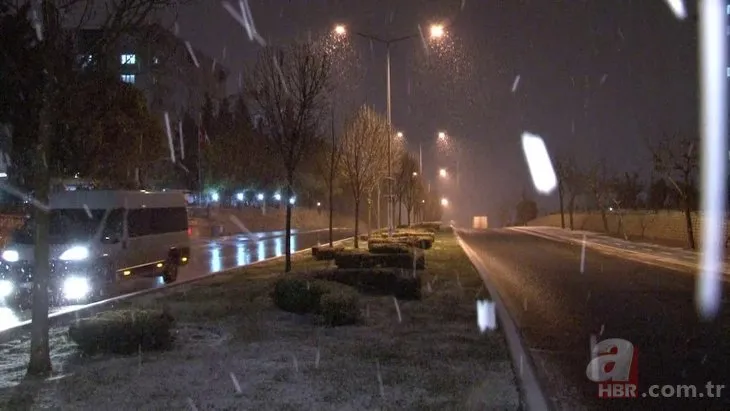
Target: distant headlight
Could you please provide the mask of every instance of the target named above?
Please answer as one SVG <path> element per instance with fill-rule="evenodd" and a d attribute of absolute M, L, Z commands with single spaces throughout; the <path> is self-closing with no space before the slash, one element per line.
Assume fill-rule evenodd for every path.
<path fill-rule="evenodd" d="M 61 254 L 59 258 L 65 261 L 75 261 L 87 259 L 89 255 L 89 251 L 87 247 L 81 246 L 74 246 Z"/>
<path fill-rule="evenodd" d="M 65 279 L 62 290 L 65 298 L 73 300 L 85 298 L 89 294 L 90 290 L 90 286 L 88 280 L 82 277 L 70 277 Z"/>
<path fill-rule="evenodd" d="M 12 294 L 14 287 L 12 282 L 7 280 L 0 280 L 0 298 L 4 298 L 7 297 Z"/>
<path fill-rule="evenodd" d="M 17 262 L 19 259 L 19 254 L 17 251 L 13 250 L 4 250 L 2 254 L 2 259 L 8 262 Z"/>

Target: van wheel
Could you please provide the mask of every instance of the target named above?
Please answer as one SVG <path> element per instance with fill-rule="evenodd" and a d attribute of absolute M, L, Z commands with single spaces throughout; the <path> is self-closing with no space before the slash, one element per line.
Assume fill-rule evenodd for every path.
<path fill-rule="evenodd" d="M 162 276 L 165 284 L 169 284 L 175 282 L 177 278 L 178 272 L 178 265 L 176 261 L 169 259 L 165 266 L 165 269 Z"/>

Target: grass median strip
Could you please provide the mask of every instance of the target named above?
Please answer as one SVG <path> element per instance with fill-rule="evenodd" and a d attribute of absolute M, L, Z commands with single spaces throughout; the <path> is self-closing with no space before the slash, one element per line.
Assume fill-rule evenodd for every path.
<path fill-rule="evenodd" d="M 422 300 L 400 301 L 391 296 L 359 295 L 360 322 L 332 328 L 313 319 L 314 314 L 293 314 L 277 309 L 270 296 L 276 281 L 282 277 L 283 262 L 277 261 L 240 269 L 159 294 L 144 296 L 117 306 L 122 309 L 161 310 L 175 318 L 173 349 L 166 351 L 142 351 L 126 356 L 110 355 L 80 356 L 65 336 L 64 330 L 53 330 L 54 367 L 61 374 L 51 382 L 0 388 L 0 410 L 33 399 L 36 405 L 67 409 L 192 409 L 248 409 L 277 410 L 328 409 L 518 409 L 518 398 L 512 367 L 502 334 L 498 331 L 482 333 L 477 329 L 475 298 L 488 298 L 478 274 L 461 250 L 452 232 L 437 233 L 432 249 L 425 251 L 426 269 L 422 274 Z M 333 261 L 316 261 L 307 253 L 294 255 L 293 267 L 296 272 L 323 270 L 332 267 Z M 0 355 L 7 355 L 9 347 L 3 348 Z"/>

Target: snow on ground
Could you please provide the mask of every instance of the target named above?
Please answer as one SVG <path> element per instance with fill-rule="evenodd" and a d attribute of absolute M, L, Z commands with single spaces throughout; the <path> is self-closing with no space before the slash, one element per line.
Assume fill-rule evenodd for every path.
<path fill-rule="evenodd" d="M 480 409 L 491 408 L 516 409 L 518 405 L 511 362 L 505 354 L 501 334 L 479 335 L 472 323 L 439 321 L 438 332 L 427 339 L 416 323 L 406 324 L 409 315 L 418 316 L 424 307 L 416 303 L 400 303 L 405 322 L 399 324 L 393 313 L 392 299 L 369 297 L 366 304 L 370 316 L 363 325 L 333 328 L 313 326 L 314 319 L 287 313 L 268 307 L 237 320 L 218 323 L 180 323 L 177 327 L 176 348 L 169 352 L 124 356 L 80 357 L 67 339 L 65 329 L 52 329 L 54 377 L 42 383 L 16 385 L 24 375 L 29 343 L 6 344 L 0 348 L 0 405 L 19 406 L 36 400 L 31 409 L 88 410 L 173 410 L 182 409 L 215 410 L 246 410 Z M 378 367 L 383 387 L 381 396 Z M 238 394 L 234 377 L 240 387 Z"/>

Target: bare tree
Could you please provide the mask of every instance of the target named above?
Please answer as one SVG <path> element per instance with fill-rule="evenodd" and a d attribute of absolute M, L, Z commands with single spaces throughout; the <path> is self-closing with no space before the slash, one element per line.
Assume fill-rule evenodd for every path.
<path fill-rule="evenodd" d="M 696 138 L 686 137 L 676 134 L 671 136 L 666 135 L 655 145 L 651 149 L 654 170 L 663 176 L 677 192 L 685 217 L 688 245 L 692 250 L 696 248 L 691 216 L 692 212 L 696 207 L 697 198 L 695 182 L 699 167 L 699 162 Z"/>
<path fill-rule="evenodd" d="M 603 225 L 605 233 L 609 233 L 609 228 L 606 210 L 610 198 L 611 180 L 607 172 L 604 161 L 600 161 L 589 169 L 586 178 L 586 182 L 587 188 L 592 196 L 601 215 Z"/>
<path fill-rule="evenodd" d="M 415 158 L 407 152 L 403 151 L 399 158 L 395 176 L 395 194 L 398 202 L 403 204 L 406 208 L 407 222 L 409 226 L 412 222 L 411 215 L 416 206 L 417 201 L 422 198 L 422 176 L 419 175 L 419 165 Z"/>
<path fill-rule="evenodd" d="M 248 81 L 248 89 L 256 106 L 262 115 L 265 126 L 264 134 L 269 140 L 285 175 L 286 187 L 285 272 L 291 271 L 291 225 L 292 205 L 289 200 L 293 196 L 298 168 L 304 156 L 310 153 L 317 138 L 320 133 L 330 107 L 328 100 L 331 58 L 321 47 L 312 43 L 299 43 L 279 48 L 267 47 L 260 52 L 257 62 Z"/>
<path fill-rule="evenodd" d="M 566 194 L 566 189 L 567 181 L 570 176 L 570 168 L 571 164 L 570 161 L 564 158 L 558 158 L 556 161 L 556 171 L 558 190 L 559 200 L 559 204 L 561 219 L 561 228 L 565 229 L 565 213 L 564 201 Z"/>
<path fill-rule="evenodd" d="M 387 157 L 388 141 L 390 130 L 385 120 L 371 108 L 364 106 L 355 112 L 352 118 L 347 122 L 342 143 L 343 154 L 341 167 L 343 176 L 350 187 L 355 204 L 355 247 L 358 248 L 359 216 L 360 204 L 363 195 L 368 193 L 378 182 L 387 166 Z"/>
<path fill-rule="evenodd" d="M 583 172 L 572 158 L 567 158 L 562 160 L 558 167 L 558 176 L 559 182 L 562 181 L 563 190 L 567 196 L 568 200 L 569 225 L 571 230 L 574 230 L 574 222 L 575 202 L 578 196 L 584 194 L 586 186 L 585 181 L 586 180 Z"/>
<path fill-rule="evenodd" d="M 82 62 L 69 59 L 69 55 L 74 56 L 70 46 L 79 36 L 79 31 L 93 19 L 100 35 L 86 52 L 91 55 L 106 55 L 114 44 L 124 35 L 132 33 L 146 25 L 146 20 L 158 10 L 177 3 L 173 0 L 109 0 L 102 5 L 92 0 L 70 0 L 58 1 L 42 0 L 38 2 L 16 2 L 15 8 L 9 2 L 2 4 L 8 7 L 7 12 L 28 19 L 28 25 L 34 28 L 36 42 L 21 45 L 31 56 L 32 65 L 24 68 L 23 73 L 33 72 L 38 80 L 36 84 L 23 83 L 31 89 L 23 92 L 33 101 L 28 103 L 39 108 L 29 123 L 37 125 L 37 133 L 33 133 L 29 141 L 23 142 L 22 163 L 27 166 L 19 170 L 24 180 L 32 182 L 36 204 L 48 204 L 51 181 L 48 160 L 51 156 L 49 150 L 55 138 L 54 132 L 63 120 L 61 113 L 64 105 L 72 96 L 63 95 L 66 88 L 62 82 L 73 77 L 73 73 L 79 69 Z M 35 232 L 32 315 L 30 358 L 27 371 L 29 376 L 46 375 L 51 371 L 48 336 L 49 327 L 48 316 L 48 289 L 50 272 L 48 234 L 49 228 L 48 207 L 37 207 L 34 212 Z"/>
<path fill-rule="evenodd" d="M 342 139 L 337 137 L 335 129 L 335 114 L 333 105 L 330 115 L 330 119 L 329 142 L 326 137 L 322 139 L 318 145 L 318 152 L 316 153 L 315 164 L 318 174 L 324 179 L 328 194 L 329 230 L 329 242 L 330 248 L 333 244 L 333 235 L 334 189 L 337 183 L 337 170 L 339 169 L 342 156 Z"/>

